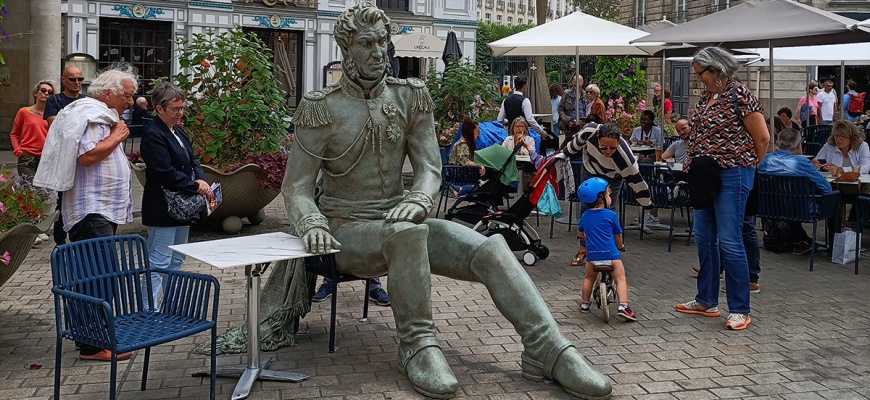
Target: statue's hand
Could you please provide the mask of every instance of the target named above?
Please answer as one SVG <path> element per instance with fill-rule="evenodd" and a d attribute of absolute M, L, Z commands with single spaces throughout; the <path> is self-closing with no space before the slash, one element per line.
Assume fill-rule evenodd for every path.
<path fill-rule="evenodd" d="M 301 238 L 305 250 L 314 254 L 327 254 L 333 249 L 340 249 L 341 245 L 327 230 L 320 228 L 311 228 Z"/>
<path fill-rule="evenodd" d="M 407 202 L 402 202 L 391 210 L 385 215 L 385 222 L 408 222 L 419 223 L 423 221 L 426 216 L 424 208 L 418 204 Z"/>

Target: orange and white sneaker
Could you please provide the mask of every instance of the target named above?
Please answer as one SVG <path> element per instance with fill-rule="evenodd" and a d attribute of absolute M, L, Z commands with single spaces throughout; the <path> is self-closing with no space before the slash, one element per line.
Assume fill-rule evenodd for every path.
<path fill-rule="evenodd" d="M 751 323 L 751 319 L 748 314 L 735 313 L 731 313 L 726 324 L 726 328 L 730 330 L 740 330 L 744 329 Z"/>
<path fill-rule="evenodd" d="M 678 312 L 698 314 L 709 317 L 718 317 L 720 313 L 717 306 L 708 306 L 696 301 L 697 300 L 693 300 L 686 303 L 676 305 L 676 309 Z"/>

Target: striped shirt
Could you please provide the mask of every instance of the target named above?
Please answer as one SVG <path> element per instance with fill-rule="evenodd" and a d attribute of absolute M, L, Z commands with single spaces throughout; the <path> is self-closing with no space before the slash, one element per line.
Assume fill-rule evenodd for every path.
<path fill-rule="evenodd" d="M 131 172 L 129 163 L 120 144 L 108 157 L 87 168 L 76 162 L 76 170 L 72 188 L 64 192 L 62 203 L 62 212 L 65 231 L 68 231 L 88 214 L 100 214 L 113 223 L 120 224 L 132 222 L 133 218 L 132 189 Z M 97 144 L 109 136 L 111 129 L 109 125 L 91 123 L 85 130 L 79 144 L 78 157 L 94 149 Z"/>
<path fill-rule="evenodd" d="M 650 193 L 647 185 L 640 174 L 638 165 L 628 144 L 623 138 L 618 138 L 619 148 L 609 157 L 604 156 L 599 149 L 598 127 L 603 125 L 587 124 L 585 128 L 576 134 L 566 147 L 567 152 L 572 155 L 580 153 L 582 156 L 584 168 L 593 175 L 605 177 L 611 179 L 618 177 L 622 177 L 636 194 L 637 201 L 644 206 L 651 205 Z"/>

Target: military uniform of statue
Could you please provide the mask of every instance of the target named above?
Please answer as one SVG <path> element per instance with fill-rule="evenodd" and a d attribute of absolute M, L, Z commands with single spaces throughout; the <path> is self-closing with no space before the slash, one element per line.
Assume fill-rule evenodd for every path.
<path fill-rule="evenodd" d="M 417 79 L 404 80 L 387 77 L 386 45 L 389 41 L 388 18 L 370 3 L 363 3 L 343 13 L 336 24 L 335 36 L 344 54 L 343 76 L 337 85 L 305 95 L 295 114 L 296 135 L 288 162 L 283 188 L 288 215 L 308 251 L 321 254 L 332 248 L 342 249 L 335 257 L 340 271 L 367 278 L 389 273 L 388 286 L 397 327 L 399 367 L 419 393 L 436 398 L 452 398 L 459 386 L 437 343 L 430 302 L 431 273 L 485 284 L 497 307 L 523 337 L 522 375 L 531 380 L 551 379 L 559 382 L 569 393 L 582 398 L 610 398 L 610 380 L 592 369 L 560 331 L 536 288 L 500 235 L 489 239 L 462 225 L 438 219 L 427 219 L 440 184 L 440 162 L 432 114 L 433 104 L 424 83 Z M 410 191 L 404 191 L 401 173 L 406 154 L 415 172 Z M 322 168 L 322 193 L 317 204 L 314 198 L 316 178 Z"/>

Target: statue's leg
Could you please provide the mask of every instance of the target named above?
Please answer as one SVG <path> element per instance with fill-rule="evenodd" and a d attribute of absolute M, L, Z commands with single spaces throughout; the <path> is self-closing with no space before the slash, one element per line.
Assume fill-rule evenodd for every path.
<path fill-rule="evenodd" d="M 522 376 L 533 381 L 548 379 L 559 382 L 568 393 L 586 399 L 610 399 L 611 387 L 609 378 L 593 369 L 575 347 L 564 337 L 534 283 L 522 267 L 502 237 L 498 236 L 487 238 L 470 229 L 450 222 L 430 219 L 425 222 L 430 228 L 430 263 L 432 272 L 441 275 L 480 282 L 486 286 L 498 310 L 515 328 L 521 337 L 524 348 L 522 356 Z"/>
<path fill-rule="evenodd" d="M 427 247 L 429 232 L 428 226 L 409 223 L 384 224 L 379 222 L 368 223 L 354 223 L 343 226 L 337 233 L 336 238 L 343 244 L 342 251 L 336 254 L 338 267 L 344 272 L 351 272 L 359 276 L 375 276 L 379 265 L 386 265 L 389 274 L 388 287 L 399 340 L 398 361 L 400 372 L 408 376 L 415 390 L 429 397 L 443 399 L 455 397 L 458 383 L 437 342 L 431 308 L 431 277 Z M 380 248 L 379 254 L 371 254 L 375 246 Z M 350 235 L 355 240 L 347 240 Z"/>

